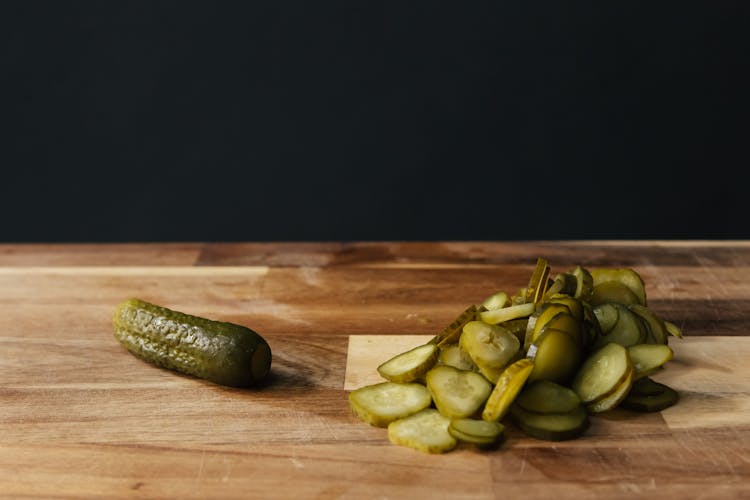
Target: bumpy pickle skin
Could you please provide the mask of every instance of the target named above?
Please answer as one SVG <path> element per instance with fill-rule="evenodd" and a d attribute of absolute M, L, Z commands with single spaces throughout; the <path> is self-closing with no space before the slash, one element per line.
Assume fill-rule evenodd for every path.
<path fill-rule="evenodd" d="M 258 333 L 244 326 L 202 318 L 173 310 L 137 299 L 123 301 L 117 308 L 113 317 L 114 337 L 133 355 L 154 365 L 210 381 L 224 386 L 245 387 L 255 385 L 266 377 L 270 370 L 272 357 L 269 345 Z"/>

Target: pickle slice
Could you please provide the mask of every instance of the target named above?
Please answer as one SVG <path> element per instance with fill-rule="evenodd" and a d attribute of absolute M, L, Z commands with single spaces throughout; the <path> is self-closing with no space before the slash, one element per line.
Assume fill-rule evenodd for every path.
<path fill-rule="evenodd" d="M 588 404 L 599 400 L 613 393 L 623 382 L 632 371 L 632 366 L 627 349 L 618 343 L 609 343 L 588 356 L 576 374 L 571 386 L 584 404 Z"/>
<path fill-rule="evenodd" d="M 489 421 L 465 418 L 452 419 L 447 431 L 455 438 L 461 441 L 482 446 L 486 446 L 491 445 L 499 441 L 504 432 L 504 425 L 495 421 Z"/>
<path fill-rule="evenodd" d="M 602 283 L 614 281 L 619 282 L 631 290 L 637 299 L 637 303 L 646 306 L 647 304 L 645 285 L 640 275 L 632 269 L 628 268 L 599 268 L 590 270 L 593 280 L 594 291 L 596 291 L 596 287 Z"/>
<path fill-rule="evenodd" d="M 458 343 L 452 344 L 446 346 L 440 350 L 439 362 L 444 365 L 453 367 L 462 370 L 470 370 L 474 371 L 476 367 L 469 356 L 460 347 Z"/>
<path fill-rule="evenodd" d="M 524 303 L 529 302 L 529 300 L 527 300 L 529 293 L 528 289 L 525 287 L 521 287 L 515 294 L 511 295 L 510 300 L 510 305 L 516 305 Z"/>
<path fill-rule="evenodd" d="M 627 305 L 635 304 L 639 303 L 639 299 L 631 289 L 624 284 L 618 281 L 605 281 L 598 284 L 594 287 L 592 297 L 590 301 L 592 305 L 597 305 L 605 303 L 615 303 Z"/>
<path fill-rule="evenodd" d="M 657 384 L 660 392 L 652 394 L 643 394 L 639 393 L 634 390 L 620 403 L 620 406 L 630 410 L 642 412 L 654 412 L 663 410 L 677 403 L 679 396 L 678 392 L 668 386 L 652 381 L 653 384 Z"/>
<path fill-rule="evenodd" d="M 600 413 L 608 411 L 616 407 L 628 394 L 632 387 L 633 375 L 633 370 L 631 369 L 625 379 L 613 393 L 603 398 L 588 405 L 587 408 L 590 413 Z"/>
<path fill-rule="evenodd" d="M 478 317 L 483 321 L 489 324 L 496 324 L 516 319 L 530 316 L 535 310 L 535 303 L 525 303 L 523 304 L 516 305 L 480 312 Z"/>
<path fill-rule="evenodd" d="M 465 324 L 476 319 L 477 310 L 477 306 L 471 305 L 429 342 L 435 344 L 436 344 L 440 347 L 457 342 L 462 332 L 462 330 Z"/>
<path fill-rule="evenodd" d="M 549 279 L 550 267 L 546 259 L 538 257 L 535 269 L 533 272 L 526 290 L 526 296 L 527 302 L 540 303 L 547 288 Z"/>
<path fill-rule="evenodd" d="M 497 292 L 489 297 L 483 301 L 482 305 L 489 311 L 502 308 L 508 306 L 509 298 L 506 292 Z"/>
<path fill-rule="evenodd" d="M 528 323 L 528 318 L 520 318 L 513 320 L 503 322 L 501 326 L 517 337 L 519 341 L 519 345 L 524 342 L 525 336 L 526 331 Z"/>
<path fill-rule="evenodd" d="M 378 384 L 362 387 L 349 393 L 350 406 L 354 413 L 363 421 L 377 427 L 385 427 L 395 420 L 409 416 L 430 406 L 431 402 L 431 395 L 426 387 L 417 383 L 404 384 L 389 382 L 383 382 Z"/>
<path fill-rule="evenodd" d="M 675 324 L 669 321 L 664 320 L 665 329 L 669 335 L 682 339 L 683 335 L 681 328 Z"/>
<path fill-rule="evenodd" d="M 634 378 L 638 379 L 648 375 L 656 371 L 668 361 L 672 359 L 674 354 L 671 348 L 666 345 L 660 344 L 639 344 L 628 347 L 629 355 L 635 371 Z"/>
<path fill-rule="evenodd" d="M 647 342 L 654 344 L 668 344 L 668 335 L 666 327 L 663 320 L 646 307 L 639 304 L 633 304 L 629 306 L 629 310 L 639 316 L 647 327 L 648 333 L 648 337 Z"/>
<path fill-rule="evenodd" d="M 527 435 L 543 440 L 558 441 L 572 439 L 582 434 L 588 426 L 589 420 L 586 410 L 580 405 L 570 412 L 566 413 L 559 413 L 541 414 L 527 411 L 515 403 L 511 409 L 511 414 L 516 422 Z"/>
<path fill-rule="evenodd" d="M 589 270 L 578 265 L 572 272 L 577 281 L 575 292 L 572 295 L 577 299 L 588 302 L 591 300 L 594 282 L 593 277 Z"/>
<path fill-rule="evenodd" d="M 645 342 L 647 337 L 647 328 L 642 319 L 629 309 L 621 304 L 612 304 L 618 311 L 618 321 L 608 333 L 601 336 L 595 344 L 595 349 L 604 345 L 604 344 L 613 342 L 627 347 Z"/>
<path fill-rule="evenodd" d="M 663 384 L 656 382 L 649 377 L 643 377 L 634 381 L 632 386 L 631 393 L 646 396 L 652 396 L 662 393 L 667 386 Z"/>
<path fill-rule="evenodd" d="M 567 306 L 569 312 L 575 319 L 579 321 L 583 320 L 583 306 L 581 301 L 575 298 L 568 295 L 560 294 L 555 294 L 548 299 L 548 303 L 553 304 L 559 304 Z"/>
<path fill-rule="evenodd" d="M 398 382 L 402 383 L 415 381 L 423 376 L 436 364 L 439 354 L 439 348 L 434 344 L 429 343 L 415 348 L 395 356 L 377 367 L 377 370 L 382 377 L 392 382 Z"/>
<path fill-rule="evenodd" d="M 492 325 L 479 321 L 471 321 L 465 325 L 459 343 L 460 347 L 467 353 L 482 374 L 491 382 L 496 382 L 502 371 L 520 349 L 520 343 L 518 338 L 500 325 Z"/>
<path fill-rule="evenodd" d="M 545 380 L 540 380 L 527 385 L 521 392 L 516 399 L 516 404 L 528 411 L 545 414 L 550 413 L 567 413 L 571 412 L 581 405 L 580 399 L 575 392 L 569 388 L 553 382 Z"/>
<path fill-rule="evenodd" d="M 533 360 L 533 370 L 529 377 L 530 381 L 541 380 L 548 380 L 563 384 L 570 380 L 580 365 L 582 354 L 580 343 L 562 330 L 546 329 L 529 349 L 527 355 L 529 359 Z"/>
<path fill-rule="evenodd" d="M 549 297 L 556 294 L 563 294 L 571 296 L 575 294 L 577 286 L 577 277 L 571 273 L 562 273 L 555 276 L 551 285 L 550 285 L 545 293 L 543 300 L 545 301 L 549 300 Z"/>
<path fill-rule="evenodd" d="M 463 418 L 475 415 L 486 401 L 492 389 L 492 385 L 480 374 L 470 371 L 461 370 L 448 366 L 437 366 L 428 372 L 425 378 L 427 387 L 438 410 L 445 416 L 451 418 Z"/>
<path fill-rule="evenodd" d="M 567 313 L 559 313 L 547 321 L 538 333 L 532 340 L 534 342 L 548 329 L 560 330 L 566 333 L 574 340 L 581 345 L 585 345 L 582 328 L 582 324 L 571 315 Z"/>
<path fill-rule="evenodd" d="M 587 349 L 597 341 L 600 336 L 602 336 L 602 330 L 591 305 L 587 302 L 582 302 L 583 310 L 583 319 L 582 323 L 583 335 L 585 338 L 585 343 L 584 347 Z"/>
<path fill-rule="evenodd" d="M 507 413 L 509 408 L 522 388 L 532 371 L 534 366 L 530 359 L 525 358 L 515 362 L 509 366 L 503 371 L 489 397 L 482 413 L 482 419 L 489 421 L 497 421 L 502 419 Z"/>
<path fill-rule="evenodd" d="M 412 448 L 425 453 L 435 454 L 450 451 L 456 446 L 457 441 L 448 431 L 451 420 L 432 408 L 427 408 L 410 416 L 394 421 L 388 425 L 388 438 L 394 444 Z"/>
<path fill-rule="evenodd" d="M 532 315 L 528 318 L 526 333 L 524 340 L 524 350 L 527 350 L 538 336 L 541 330 L 551 318 L 561 313 L 570 313 L 570 309 L 564 304 L 547 302 L 540 305 Z"/>
<path fill-rule="evenodd" d="M 619 318 L 619 310 L 613 303 L 604 303 L 593 307 L 593 311 L 596 318 L 604 335 L 608 334 L 615 326 Z"/>

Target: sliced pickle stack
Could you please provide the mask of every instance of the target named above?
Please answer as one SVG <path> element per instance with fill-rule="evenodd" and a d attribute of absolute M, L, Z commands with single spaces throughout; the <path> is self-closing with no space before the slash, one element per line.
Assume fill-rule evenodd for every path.
<path fill-rule="evenodd" d="M 498 290 L 480 303 L 468 307 L 430 341 L 387 360 L 376 369 L 386 382 L 360 388 L 348 394 L 351 408 L 360 419 L 374 426 L 387 427 L 390 442 L 428 453 L 446 453 L 462 443 L 484 448 L 501 443 L 507 424 L 514 423 L 527 435 L 538 439 L 556 441 L 579 437 L 591 425 L 591 416 L 619 407 L 642 412 L 660 411 L 678 402 L 678 392 L 652 379 L 675 354 L 668 345 L 669 337 L 683 338 L 681 329 L 674 323 L 663 319 L 647 306 L 645 283 L 635 270 L 624 268 L 587 268 L 580 266 L 552 276 L 546 259 L 539 258 L 526 286 L 511 294 Z"/>
<path fill-rule="evenodd" d="M 525 433 L 539 439 L 556 441 L 570 439 L 578 436 L 583 433 L 589 424 L 588 414 L 577 394 L 569 388 L 550 381 L 540 380 L 529 385 L 519 394 L 511 409 L 511 413 L 514 419 Z"/>

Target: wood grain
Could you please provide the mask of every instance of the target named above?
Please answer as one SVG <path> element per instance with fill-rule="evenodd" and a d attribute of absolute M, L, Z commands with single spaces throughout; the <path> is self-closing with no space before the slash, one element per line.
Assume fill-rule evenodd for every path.
<path fill-rule="evenodd" d="M 750 498 L 750 381 L 747 360 L 750 308 L 750 242 L 712 241 L 537 242 L 225 243 L 90 245 L 0 245 L 0 498 L 497 498 L 501 497 L 614 498 Z M 401 342 L 432 336 L 467 306 L 500 289 L 512 291 L 526 284 L 537 255 L 547 257 L 555 273 L 575 265 L 636 267 L 646 281 L 650 307 L 683 327 L 688 339 L 673 343 L 678 355 L 659 377 L 680 390 L 683 398 L 678 406 L 657 414 L 634 416 L 621 410 L 599 418 L 583 439 L 555 444 L 530 439 L 511 427 L 506 444 L 491 453 L 465 447 L 444 456 L 430 456 L 388 444 L 383 430 L 364 425 L 349 412 L 346 387 L 362 382 L 363 365 L 346 357 L 356 342 L 369 338 L 377 345 L 394 335 Z M 130 356 L 112 337 L 111 316 L 118 301 L 134 296 L 198 315 L 245 324 L 261 332 L 272 346 L 274 362 L 269 382 L 250 390 L 229 389 L 156 368 Z M 382 346 L 370 353 L 371 363 L 381 356 Z"/>

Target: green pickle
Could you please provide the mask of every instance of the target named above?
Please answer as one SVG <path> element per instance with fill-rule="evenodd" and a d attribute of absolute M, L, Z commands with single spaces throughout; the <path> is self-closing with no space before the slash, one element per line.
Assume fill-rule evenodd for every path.
<path fill-rule="evenodd" d="M 225 386 L 244 387 L 253 385 L 264 379 L 270 371 L 272 356 L 268 343 L 256 332 L 246 327 L 232 323 L 210 320 L 176 311 L 137 299 L 131 299 L 121 303 L 117 308 L 113 317 L 114 337 L 133 355 L 157 366 L 200 378 Z"/>

